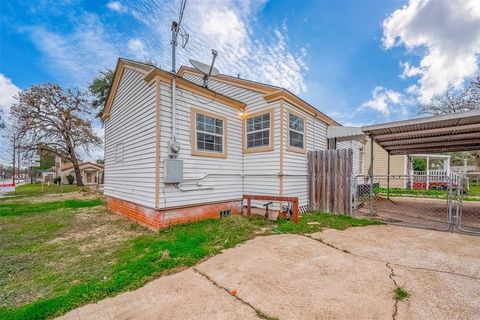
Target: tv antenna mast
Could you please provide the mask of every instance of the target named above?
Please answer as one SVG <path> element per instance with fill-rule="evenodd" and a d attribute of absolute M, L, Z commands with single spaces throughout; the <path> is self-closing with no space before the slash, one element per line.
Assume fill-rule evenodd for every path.
<path fill-rule="evenodd" d="M 214 67 L 215 60 L 219 52 L 213 49 L 212 48 L 212 53 L 213 57 L 210 66 L 204 63 L 191 59 L 189 59 L 189 62 L 198 70 L 204 75 L 203 77 L 204 87 L 207 87 L 207 82 L 210 76 L 214 76 L 219 74 L 219 70 L 218 69 Z"/>
<path fill-rule="evenodd" d="M 171 139 L 169 143 L 169 158 L 176 158 L 181 148 L 180 144 L 176 140 L 176 94 L 176 48 L 178 41 L 178 36 L 182 37 L 182 46 L 184 49 L 187 44 L 189 39 L 189 35 L 181 25 L 186 4 L 186 0 L 181 0 L 180 11 L 178 21 L 172 21 L 171 27 L 172 35 L 171 45 L 172 47 L 172 70 L 171 70 L 174 75 L 172 81 L 172 93 L 171 97 L 172 109 L 172 134 Z"/>
<path fill-rule="evenodd" d="M 186 0 L 181 0 L 180 11 L 178 21 L 172 21 L 171 27 L 172 35 L 171 46 L 172 44 L 172 72 L 175 73 L 176 71 L 176 47 L 178 43 L 178 36 L 182 37 L 182 48 L 185 48 L 187 44 L 189 39 L 189 35 L 182 26 L 181 24 L 183 17 L 184 12 L 186 5 Z"/>

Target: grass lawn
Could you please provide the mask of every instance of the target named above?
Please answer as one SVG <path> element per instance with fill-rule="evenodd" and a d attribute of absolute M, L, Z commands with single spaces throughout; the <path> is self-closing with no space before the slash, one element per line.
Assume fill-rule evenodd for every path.
<path fill-rule="evenodd" d="M 63 185 L 61 186 L 53 184 L 48 185 L 43 183 L 43 189 L 41 184 L 25 184 L 17 187 L 15 192 L 9 195 L 16 196 L 36 196 L 46 194 L 67 193 L 79 191 L 88 191 L 88 187 L 86 186 L 79 187 L 75 185 Z"/>
<path fill-rule="evenodd" d="M 471 196 L 480 196 L 480 185 L 474 185 L 470 184 L 469 189 L 468 195 L 469 194 Z"/>
<path fill-rule="evenodd" d="M 174 226 L 156 233 L 148 231 L 113 214 L 108 213 L 104 204 L 92 206 L 91 198 L 74 203 L 62 202 L 44 202 L 42 210 L 20 208 L 33 203 L 7 202 L 16 213 L 0 216 L 0 304 L 0 319 L 41 319 L 54 317 L 81 305 L 108 297 L 127 290 L 138 288 L 150 280 L 163 274 L 175 272 L 194 265 L 203 259 L 220 253 L 223 249 L 232 247 L 258 235 L 281 233 L 310 233 L 327 228 L 345 229 L 351 226 L 360 226 L 379 223 L 369 220 L 352 218 L 347 216 L 314 213 L 302 215 L 297 226 L 288 221 L 271 222 L 260 218 L 230 217 Z"/>

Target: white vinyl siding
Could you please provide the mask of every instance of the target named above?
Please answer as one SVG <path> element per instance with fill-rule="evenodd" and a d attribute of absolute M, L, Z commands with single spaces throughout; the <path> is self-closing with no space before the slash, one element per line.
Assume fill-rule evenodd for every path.
<path fill-rule="evenodd" d="M 306 151 L 321 150 L 326 149 L 326 131 L 327 125 L 322 120 L 317 119 L 287 102 L 284 105 L 284 154 L 283 156 L 284 166 L 283 192 L 284 196 L 294 196 L 298 197 L 300 206 L 308 205 L 307 162 L 307 154 L 287 150 L 288 139 L 286 138 L 290 131 L 289 116 L 289 111 L 293 111 L 302 116 L 305 120 L 304 124 L 305 133 L 304 142 Z"/>
<path fill-rule="evenodd" d="M 110 113 L 110 117 L 105 123 L 105 182 L 104 191 L 106 196 L 112 196 L 153 208 L 155 204 L 155 148 L 156 138 L 155 129 L 156 95 L 155 86 L 148 86 L 144 79 L 144 73 L 125 67 Z"/>
<path fill-rule="evenodd" d="M 243 194 L 279 195 L 281 188 L 280 184 L 283 179 L 283 195 L 299 197 L 300 205 L 307 205 L 307 162 L 306 153 L 287 151 L 288 136 L 290 129 L 288 110 L 293 111 L 304 118 L 304 130 L 303 143 L 306 151 L 326 149 L 326 124 L 286 102 L 283 103 L 283 117 L 281 101 L 266 102 L 262 93 L 211 79 L 207 85 L 210 89 L 247 104 L 243 114 L 261 114 L 271 110 L 270 121 L 273 125 L 268 137 L 273 149 L 254 153 L 244 153 L 243 149 L 246 143 L 243 139 L 244 117 L 240 112 L 213 99 L 202 97 L 184 89 L 177 88 L 177 134 L 176 141 L 182 146 L 177 159 L 183 160 L 184 174 L 184 181 L 177 186 L 164 183 L 164 167 L 163 162 L 168 156 L 172 130 L 171 85 L 163 81 L 160 85 L 160 169 L 159 208 L 163 209 L 215 202 L 240 200 Z M 143 80 L 144 74 L 130 69 L 126 69 L 117 92 L 110 115 L 110 119 L 106 121 L 105 128 L 106 147 L 105 194 L 153 208 L 155 204 L 156 93 L 154 82 L 149 85 Z M 197 133 L 221 137 L 226 158 L 214 158 L 193 154 L 192 146 L 197 146 Z M 213 131 L 201 126 L 197 127 L 197 119 L 192 119 L 192 109 L 204 110 L 209 114 L 213 114 L 226 119 L 220 131 L 220 124 Z M 186 73 L 184 77 L 199 84 L 204 83 L 200 76 Z M 280 158 L 283 158 L 283 178 L 281 176 Z M 283 140 L 283 155 L 280 154 L 280 140 Z M 279 132 L 283 118 L 283 133 Z M 207 151 L 219 152 L 219 148 Z M 259 206 L 265 202 L 253 202 Z"/>
<path fill-rule="evenodd" d="M 337 149 L 352 149 L 352 162 L 353 160 L 352 167 L 352 176 L 354 177 L 361 174 L 361 170 L 363 158 L 363 143 L 359 141 L 355 140 L 346 140 L 344 141 L 337 141 Z"/>
<path fill-rule="evenodd" d="M 211 99 L 202 97 L 183 89 L 177 88 L 177 134 L 176 141 L 182 146 L 177 159 L 183 160 L 184 174 L 184 182 L 180 184 L 178 189 L 174 184 L 164 184 L 164 169 L 163 162 L 169 153 L 168 147 L 171 136 L 172 111 L 171 102 L 171 85 L 163 82 L 161 83 L 160 120 L 161 135 L 160 146 L 161 165 L 160 170 L 160 209 L 166 208 L 186 206 L 190 205 L 231 200 L 240 200 L 243 194 L 241 189 L 242 181 L 241 175 L 242 171 L 242 119 L 239 111 L 229 106 L 224 105 Z M 192 108 L 218 115 L 227 119 L 225 136 L 226 140 L 226 158 L 211 158 L 199 155 L 192 155 L 191 134 L 191 124 Z M 190 191 L 182 191 L 181 188 Z"/>
<path fill-rule="evenodd" d="M 243 194 L 279 195 L 280 191 L 280 116 L 280 102 L 278 101 L 267 103 L 264 98 L 264 94 L 230 84 L 210 79 L 208 83 L 208 87 L 213 90 L 227 96 L 247 104 L 244 112 L 246 115 L 259 113 L 273 108 L 273 116 L 270 121 L 273 121 L 273 132 L 270 136 L 273 140 L 273 150 L 254 153 L 243 153 L 243 171 L 244 175 L 243 184 Z M 204 82 L 200 76 L 189 73 L 184 75 L 184 78 L 200 84 Z M 258 202 L 254 201 L 253 206 L 260 206 L 265 202 Z"/>

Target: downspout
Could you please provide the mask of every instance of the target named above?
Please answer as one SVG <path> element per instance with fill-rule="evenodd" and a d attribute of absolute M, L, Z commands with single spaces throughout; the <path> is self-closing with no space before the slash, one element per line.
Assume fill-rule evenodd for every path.
<path fill-rule="evenodd" d="M 176 21 L 172 21 L 171 32 L 172 30 L 172 38 L 171 42 L 172 48 L 172 72 L 173 76 L 172 81 L 171 97 L 172 109 L 172 113 L 171 117 L 172 125 L 171 135 L 172 135 L 169 145 L 169 158 L 176 158 L 180 149 L 180 145 L 176 141 L 176 80 L 176 53 L 177 37 L 178 33 L 179 25 Z"/>
<path fill-rule="evenodd" d="M 172 142 L 176 142 L 176 77 L 174 76 L 172 80 Z"/>

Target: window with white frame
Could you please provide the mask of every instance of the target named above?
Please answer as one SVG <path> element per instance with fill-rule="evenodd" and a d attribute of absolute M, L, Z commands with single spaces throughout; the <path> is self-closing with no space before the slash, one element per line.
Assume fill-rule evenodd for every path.
<path fill-rule="evenodd" d="M 304 140 L 305 136 L 305 120 L 302 118 L 294 114 L 290 113 L 289 114 L 289 146 L 296 148 L 303 149 L 305 148 L 305 144 Z"/>
<path fill-rule="evenodd" d="M 205 152 L 209 152 L 223 154 L 224 152 L 224 120 L 216 117 L 201 113 L 197 112 L 195 115 L 195 131 L 196 143 L 195 147 L 197 151 Z"/>
<path fill-rule="evenodd" d="M 270 146 L 271 130 L 271 112 L 251 117 L 246 119 L 246 145 L 247 149 L 261 147 Z"/>

